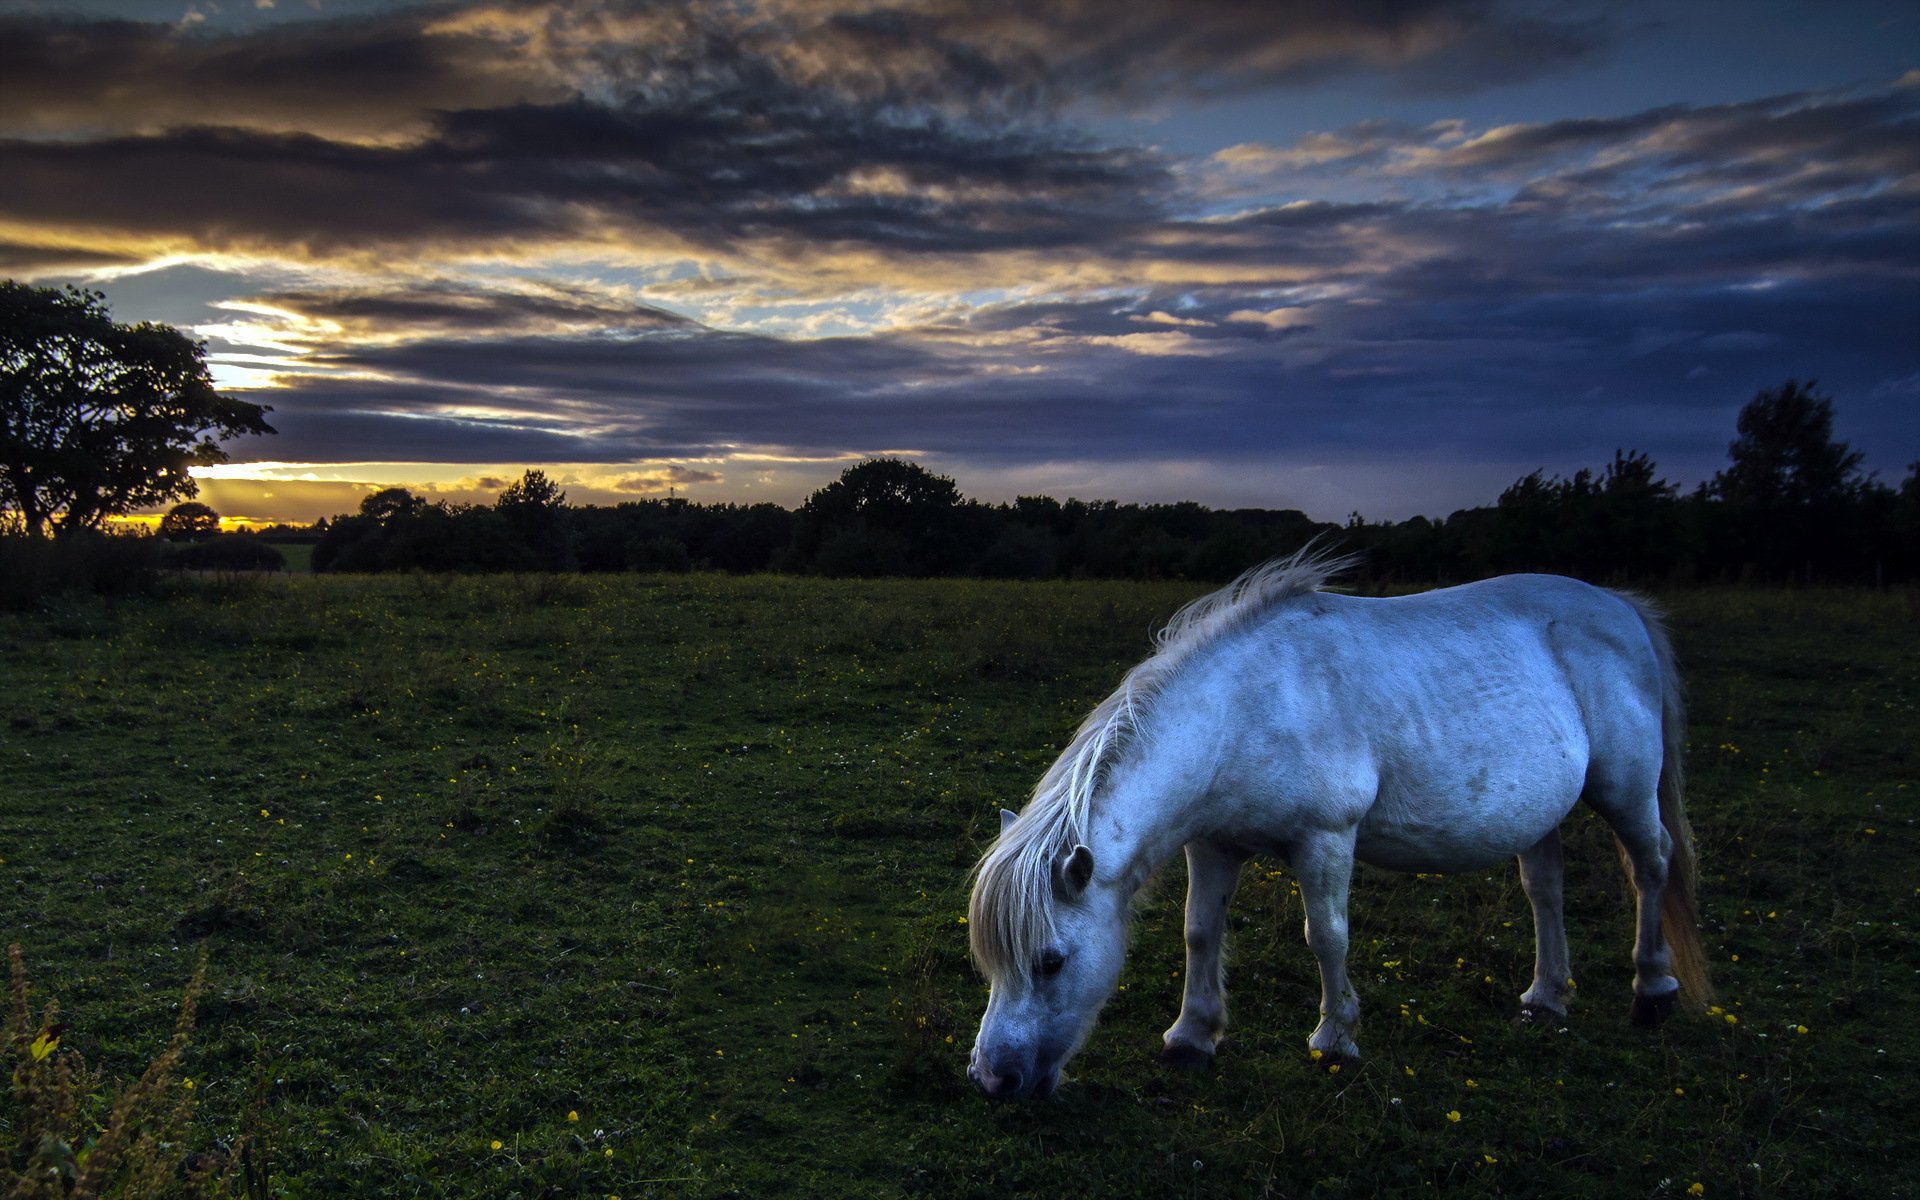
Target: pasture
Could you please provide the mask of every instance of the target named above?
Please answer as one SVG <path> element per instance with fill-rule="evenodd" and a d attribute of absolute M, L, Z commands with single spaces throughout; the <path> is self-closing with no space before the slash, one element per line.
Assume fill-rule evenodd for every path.
<path fill-rule="evenodd" d="M 203 1139 L 234 1133 L 257 1092 L 258 1135 L 276 1196 L 1320 1196 L 1324 1195 L 1912 1196 L 1911 1093 L 1920 987 L 1915 813 L 1920 597 L 1910 592 L 1699 591 L 1665 597 L 1692 700 L 1689 803 L 1700 855 L 1704 935 L 1722 1012 L 1678 1017 L 1653 1034 L 1629 1026 L 1631 907 L 1610 837 L 1584 812 L 1567 822 L 1567 912 L 1579 997 L 1565 1029 L 1522 1029 L 1511 1022 L 1532 968 L 1531 921 L 1513 870 L 1439 879 L 1360 869 L 1352 885 L 1352 974 L 1363 1005 L 1362 1064 L 1329 1074 L 1307 1058 L 1318 987 L 1296 893 L 1276 863 L 1250 865 L 1231 919 L 1230 1041 L 1210 1073 L 1163 1070 L 1153 1057 L 1179 1005 L 1181 864 L 1144 896 L 1123 984 L 1054 1100 L 990 1106 L 963 1077 L 985 990 L 966 959 L 966 870 L 1086 713 L 1147 650 L 1149 632 L 1202 587 L 1158 584 L 853 583 L 774 577 L 414 577 L 180 579 L 163 596 L 0 616 L 0 871 L 6 940 L 20 942 L 38 997 L 56 996 L 70 1028 L 62 1044 L 123 1081 L 162 1048 L 201 948 L 210 979 L 188 1063 Z"/>

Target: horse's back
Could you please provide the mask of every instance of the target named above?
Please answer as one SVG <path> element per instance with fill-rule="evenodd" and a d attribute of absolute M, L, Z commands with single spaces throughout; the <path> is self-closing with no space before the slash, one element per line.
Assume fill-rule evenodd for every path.
<path fill-rule="evenodd" d="M 1564 577 L 1521 574 L 1395 599 L 1316 594 L 1255 632 L 1249 660 L 1287 681 L 1267 703 L 1263 720 L 1297 732 L 1291 742 L 1258 735 L 1246 744 L 1257 753 L 1279 743 L 1282 758 L 1310 764 L 1305 772 L 1276 761 L 1274 767 L 1301 804 L 1312 791 L 1340 793 L 1366 811 L 1358 830 L 1358 850 L 1368 861 L 1404 869 L 1456 869 L 1505 857 L 1546 835 L 1578 801 L 1596 768 L 1637 781 L 1650 767 L 1656 777 L 1660 745 L 1658 667 L 1637 609 L 1610 592 Z M 1611 761 L 1623 750 L 1636 760 L 1624 766 Z"/>

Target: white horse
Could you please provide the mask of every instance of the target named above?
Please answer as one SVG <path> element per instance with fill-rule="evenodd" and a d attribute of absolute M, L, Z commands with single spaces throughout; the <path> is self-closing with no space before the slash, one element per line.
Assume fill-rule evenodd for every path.
<path fill-rule="evenodd" d="M 1261 567 L 1181 610 L 1157 639 L 1158 646 L 1086 720 L 1019 815 L 1003 812 L 1000 835 L 976 868 L 969 914 L 972 955 L 991 986 L 968 1074 L 990 1097 L 1049 1095 L 1121 976 L 1132 896 L 1183 845 L 1188 867 L 1185 988 L 1180 1016 L 1164 1036 L 1164 1058 L 1182 1065 L 1208 1064 L 1226 1025 L 1222 972 L 1224 916 L 1244 861 L 1255 853 L 1285 861 L 1296 875 L 1321 980 L 1320 1022 L 1307 1043 L 1327 1056 L 1355 1058 L 1359 1002 L 1346 974 L 1348 888 L 1354 860 L 1405 871 L 1457 872 L 1516 856 L 1537 929 L 1534 977 L 1520 1000 L 1527 1019 L 1565 1015 L 1572 989 L 1561 901 L 1563 865 L 1558 825 L 1584 799 L 1613 829 L 1637 891 L 1633 1020 L 1654 1025 L 1670 1014 L 1683 983 L 1693 998 L 1710 998 L 1692 897 L 1693 859 L 1681 795 L 1683 710 L 1674 658 L 1659 618 L 1643 600 L 1557 576 L 1517 575 L 1396 599 L 1329 595 L 1321 585 L 1347 563 L 1305 551 Z"/>

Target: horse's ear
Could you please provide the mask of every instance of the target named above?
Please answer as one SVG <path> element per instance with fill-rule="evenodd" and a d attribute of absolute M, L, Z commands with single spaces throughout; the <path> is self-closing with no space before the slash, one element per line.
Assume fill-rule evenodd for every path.
<path fill-rule="evenodd" d="M 1076 845 L 1070 852 L 1063 854 L 1057 862 L 1055 880 L 1056 891 L 1062 899 L 1073 900 L 1085 891 L 1091 880 L 1093 872 L 1093 858 L 1090 849 L 1084 845 Z"/>
<path fill-rule="evenodd" d="M 1017 814 L 1002 807 L 1000 811 L 1000 831 L 1003 835 L 1010 828 L 1017 819 Z"/>

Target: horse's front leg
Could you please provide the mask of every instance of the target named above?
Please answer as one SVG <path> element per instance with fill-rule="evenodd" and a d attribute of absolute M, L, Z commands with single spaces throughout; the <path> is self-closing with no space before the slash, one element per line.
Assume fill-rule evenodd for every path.
<path fill-rule="evenodd" d="M 1518 857 L 1521 879 L 1533 912 L 1536 937 L 1535 971 L 1531 985 L 1521 997 L 1521 1020 L 1528 1023 L 1551 1023 L 1565 1017 L 1572 997 L 1568 943 L 1565 930 L 1562 899 L 1564 868 L 1560 831 L 1556 828 Z"/>
<path fill-rule="evenodd" d="M 1347 975 L 1348 932 L 1347 903 L 1354 858 L 1354 833 L 1350 831 L 1309 834 L 1294 845 L 1291 863 L 1300 887 L 1306 914 L 1305 937 L 1318 962 L 1322 986 L 1319 1023 L 1309 1040 L 1309 1049 L 1337 1058 L 1358 1059 L 1359 1051 L 1351 1036 L 1359 1021 L 1360 1006 Z"/>
<path fill-rule="evenodd" d="M 1186 968 L 1182 1008 L 1175 1024 L 1164 1033 L 1162 1059 L 1173 1066 L 1203 1067 L 1209 1064 L 1226 1026 L 1223 961 L 1226 913 L 1247 854 L 1234 847 L 1196 840 L 1185 847 L 1189 879 L 1185 918 Z"/>

